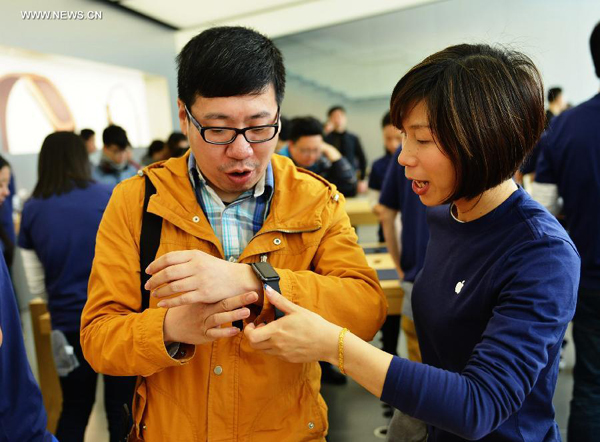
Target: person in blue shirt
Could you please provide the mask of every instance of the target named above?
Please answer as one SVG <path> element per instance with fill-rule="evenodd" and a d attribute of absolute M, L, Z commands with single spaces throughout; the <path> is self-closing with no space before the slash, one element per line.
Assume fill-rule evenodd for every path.
<path fill-rule="evenodd" d="M 574 382 L 568 426 L 568 440 L 577 442 L 596 441 L 600 436 L 600 226 L 600 172 L 598 168 L 600 161 L 600 93 L 592 98 L 554 118 L 549 129 L 542 137 L 540 144 L 540 157 L 536 167 L 535 183 L 532 189 L 533 196 L 545 205 L 552 207 L 557 195 L 563 198 L 564 225 L 582 257 L 581 274 L 576 312 L 573 323 L 573 340 L 575 347 L 575 365 L 573 373 Z M 592 33 L 590 44 L 597 75 L 600 79 L 600 22 Z"/>
<path fill-rule="evenodd" d="M 281 149 L 277 154 L 290 158 L 296 166 L 306 169 L 324 178 L 335 185 L 342 194 L 347 197 L 354 197 L 357 192 L 357 179 L 355 171 L 348 160 L 334 147 L 323 141 L 323 125 L 312 116 L 294 118 L 290 123 L 288 146 Z"/>
<path fill-rule="evenodd" d="M 111 186 L 113 188 L 122 181 L 133 176 L 137 173 L 137 168 L 129 163 L 127 149 L 131 146 L 124 129 L 119 126 L 113 125 L 109 125 L 103 132 L 103 147 L 101 153 L 101 158 L 99 164 L 94 167 L 92 171 L 92 178 L 98 182 Z"/>
<path fill-rule="evenodd" d="M 4 157 L 0 156 L 0 249 L 9 268 L 11 267 L 14 259 L 15 235 L 13 216 L 13 206 L 11 197 L 14 193 L 14 180 L 10 165 Z"/>
<path fill-rule="evenodd" d="M 512 181 L 512 177 L 538 139 L 544 127 L 543 88 L 540 74 L 531 60 L 521 53 L 484 45 L 460 44 L 431 55 L 410 70 L 397 84 L 391 98 L 392 122 L 406 134 L 399 159 L 413 190 L 428 208 L 429 242 L 423 267 L 415 281 L 413 291 L 413 310 L 423 363 L 418 363 L 385 353 L 337 326 L 269 291 L 267 299 L 287 315 L 265 326 L 248 325 L 244 331 L 252 347 L 293 362 L 321 359 L 334 363 L 367 389 L 402 412 L 427 423 L 428 441 L 484 440 L 489 441 L 560 441 L 552 400 L 558 374 L 559 351 L 566 328 L 575 311 L 580 261 L 575 245 L 554 217 Z"/>
<path fill-rule="evenodd" d="M 70 132 L 56 132 L 45 138 L 39 155 L 38 181 L 29 200 L 24 205 L 18 242 L 23 251 L 23 257 L 27 280 L 33 294 L 47 295 L 52 328 L 63 333 L 67 342 L 72 348 L 79 365 L 59 380 L 63 396 L 63 405 L 57 428 L 57 438 L 62 442 L 83 440 L 85 430 L 95 399 L 97 375 L 83 357 L 80 342 L 80 317 L 87 298 L 88 281 L 94 256 L 95 240 L 99 224 L 111 194 L 111 187 L 91 181 L 87 151 L 81 138 Z M 121 440 L 130 426 L 124 427 L 124 403 L 131 407 L 135 378 L 104 376 L 105 404 L 111 441 Z"/>
<path fill-rule="evenodd" d="M 394 154 L 401 144 L 401 134 L 399 130 L 391 124 L 389 110 L 384 116 L 382 120 L 382 132 L 384 143 L 384 148 L 385 154 L 373 162 L 369 176 L 368 185 L 371 192 L 375 194 L 379 198 L 390 163 L 392 163 Z M 381 220 L 383 208 L 379 202 L 373 206 L 373 211 Z M 378 232 L 379 242 L 386 242 L 381 223 Z"/>
<path fill-rule="evenodd" d="M 30 368 L 25 349 L 19 313 L 5 260 L 0 255 L 0 428 L 0 442 L 48 442 L 57 440 L 46 430 L 47 422 L 47 417 L 41 393 Z"/>

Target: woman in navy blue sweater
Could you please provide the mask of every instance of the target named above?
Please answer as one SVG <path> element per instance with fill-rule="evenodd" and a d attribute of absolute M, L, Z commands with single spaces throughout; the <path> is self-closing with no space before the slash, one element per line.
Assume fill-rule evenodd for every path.
<path fill-rule="evenodd" d="M 560 441 L 552 403 L 558 372 L 559 352 L 565 330 L 574 313 L 581 260 L 571 240 L 555 219 L 510 179 L 537 141 L 544 126 L 543 89 L 540 74 L 530 59 L 521 54 L 484 45 L 457 45 L 432 55 L 410 70 L 397 84 L 391 99 L 392 121 L 405 135 L 400 159 L 414 191 L 429 208 L 428 221 L 431 235 L 423 269 L 415 281 L 412 300 L 415 322 L 424 364 L 420 364 L 389 355 L 313 313 L 299 307 L 275 293 L 267 291 L 269 301 L 288 314 L 284 318 L 256 328 L 250 323 L 245 332 L 254 348 L 296 363 L 320 359 L 334 363 L 373 393 L 402 412 L 428 423 L 428 441 L 486 440 L 501 441 Z"/>

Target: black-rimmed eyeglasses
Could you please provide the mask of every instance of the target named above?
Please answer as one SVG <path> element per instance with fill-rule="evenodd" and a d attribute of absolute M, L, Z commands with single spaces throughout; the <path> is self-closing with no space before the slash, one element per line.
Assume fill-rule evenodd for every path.
<path fill-rule="evenodd" d="M 206 143 L 217 145 L 227 145 L 234 142 L 238 135 L 242 134 L 248 143 L 254 144 L 266 142 L 272 140 L 277 134 L 279 126 L 279 113 L 280 109 L 278 105 L 275 124 L 246 127 L 241 129 L 228 127 L 203 127 L 193 116 L 185 104 L 184 106 L 188 116 L 193 124 L 197 129 Z"/>

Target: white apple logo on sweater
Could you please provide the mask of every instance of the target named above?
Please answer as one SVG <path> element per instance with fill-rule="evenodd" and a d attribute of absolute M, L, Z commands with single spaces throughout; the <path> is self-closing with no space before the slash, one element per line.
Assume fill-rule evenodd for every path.
<path fill-rule="evenodd" d="M 455 293 L 458 294 L 460 293 L 464 285 L 465 281 L 465 280 L 458 282 L 455 287 Z"/>

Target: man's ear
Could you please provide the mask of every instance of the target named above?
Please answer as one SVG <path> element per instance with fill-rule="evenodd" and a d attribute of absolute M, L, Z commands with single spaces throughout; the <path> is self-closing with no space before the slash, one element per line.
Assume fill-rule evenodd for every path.
<path fill-rule="evenodd" d="M 188 122 L 188 118 L 187 113 L 185 109 L 185 105 L 182 101 L 182 100 L 178 98 L 177 100 L 178 110 L 178 115 L 180 126 L 181 131 L 185 136 L 189 135 L 187 133 L 189 125 Z"/>

